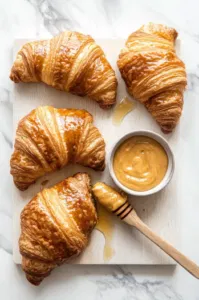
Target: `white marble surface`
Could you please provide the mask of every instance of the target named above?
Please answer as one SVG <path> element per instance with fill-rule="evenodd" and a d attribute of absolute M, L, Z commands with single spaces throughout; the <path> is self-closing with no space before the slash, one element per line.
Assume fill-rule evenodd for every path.
<path fill-rule="evenodd" d="M 174 268 L 170 267 L 128 266 L 63 266 L 55 270 L 52 275 L 43 282 L 40 287 L 34 287 L 28 284 L 20 267 L 15 266 L 12 260 L 12 207 L 11 178 L 9 174 L 9 160 L 12 149 L 12 110 L 11 91 L 12 85 L 9 79 L 9 73 L 12 62 L 12 51 L 14 37 L 30 37 L 48 35 L 54 35 L 65 29 L 79 30 L 91 34 L 95 37 L 126 37 L 131 31 L 135 29 L 134 24 L 139 20 L 140 24 L 150 21 L 165 23 L 176 28 L 180 34 L 182 49 L 181 55 L 186 62 L 189 84 L 185 97 L 185 103 L 184 118 L 186 118 L 186 112 L 199 98 L 199 20 L 198 16 L 199 6 L 198 0 L 171 0 L 163 1 L 153 0 L 149 1 L 145 0 L 117 0 L 113 1 L 103 0 L 90 1 L 52 0 L 14 0 L 0 0 L 0 35 L 1 39 L 0 56 L 0 174 L 1 181 L 0 186 L 0 283 L 1 299 L 7 300 L 14 299 L 40 299 L 44 300 L 59 299 L 110 299 L 162 300 L 166 299 L 179 300 L 199 300 L 199 282 L 180 267 Z M 180 249 L 199 264 L 199 245 L 198 241 L 199 235 L 198 231 L 199 225 L 198 213 L 199 209 L 199 191 L 196 185 L 191 182 L 183 188 L 184 196 L 181 205 L 181 223 L 183 235 Z M 193 148 L 193 156 L 184 165 L 187 171 L 192 170 L 198 177 L 199 162 L 197 157 L 198 149 L 194 148 L 195 144 L 189 146 Z M 187 119 L 187 126 L 183 129 L 184 138 L 191 133 L 191 126 L 192 122 L 199 124 L 198 110 L 191 120 Z"/>

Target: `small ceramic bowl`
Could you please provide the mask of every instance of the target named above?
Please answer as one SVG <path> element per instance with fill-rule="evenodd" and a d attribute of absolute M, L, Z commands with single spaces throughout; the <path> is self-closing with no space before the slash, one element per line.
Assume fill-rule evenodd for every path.
<path fill-rule="evenodd" d="M 117 186 L 128 194 L 138 196 L 147 196 L 158 192 L 164 188 L 170 181 L 173 175 L 175 166 L 174 157 L 173 153 L 167 141 L 162 137 L 158 134 L 151 131 L 139 130 L 140 131 L 135 131 L 127 134 L 118 140 L 114 145 L 110 153 L 109 166 L 110 173 L 112 178 Z M 165 150 L 167 154 L 168 158 L 168 168 L 166 173 L 164 177 L 160 183 L 158 185 L 151 189 L 146 191 L 138 191 L 132 190 L 123 185 L 117 178 L 114 171 L 113 166 L 113 159 L 116 151 L 121 144 L 126 140 L 134 136 L 146 136 L 151 138 L 155 140 L 161 144 Z"/>

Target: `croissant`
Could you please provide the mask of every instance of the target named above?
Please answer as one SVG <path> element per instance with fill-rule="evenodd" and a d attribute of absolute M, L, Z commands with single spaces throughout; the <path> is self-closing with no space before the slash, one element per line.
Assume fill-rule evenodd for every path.
<path fill-rule="evenodd" d="M 91 114 L 84 110 L 68 109 L 58 109 L 48 106 L 41 107 L 34 110 L 20 121 L 16 132 L 16 136 L 14 148 L 10 163 L 11 167 L 11 173 L 13 177 L 15 185 L 21 190 L 25 190 L 40 177 L 47 173 L 52 172 L 63 167 L 69 163 L 77 163 L 101 171 L 105 168 L 105 142 L 97 128 L 92 124 L 93 118 Z"/>
<path fill-rule="evenodd" d="M 82 34 L 77 32 L 66 31 L 51 39 L 26 43 L 18 53 L 15 61 L 11 70 L 10 79 L 16 83 L 21 82 L 43 82 L 57 89 L 75 94 L 81 96 L 86 96 L 98 102 L 102 108 L 107 108 L 114 104 L 116 100 L 116 96 L 117 80 L 114 72 L 106 58 L 104 53 L 91 36 Z"/>
<path fill-rule="evenodd" d="M 40 192 L 26 205 L 21 214 L 21 233 L 19 241 L 19 246 L 22 257 L 22 267 L 26 274 L 28 281 L 35 285 L 39 285 L 44 278 L 49 275 L 52 270 L 57 266 L 62 264 L 77 256 L 81 253 L 88 243 L 89 237 L 97 221 L 97 216 L 91 193 L 90 179 L 87 173 L 80 173 L 68 178 L 56 185 L 48 189 L 45 189 Z"/>
<path fill-rule="evenodd" d="M 118 61 L 118 66 L 122 76 L 127 86 L 129 93 L 135 98 L 145 105 L 145 106 L 160 126 L 163 132 L 168 133 L 172 131 L 178 122 L 182 112 L 183 104 L 183 93 L 187 83 L 185 68 L 184 64 L 176 55 L 174 47 L 174 43 L 177 36 L 176 30 L 163 25 L 160 25 L 149 23 L 130 35 L 127 40 L 125 48 L 121 50 Z"/>

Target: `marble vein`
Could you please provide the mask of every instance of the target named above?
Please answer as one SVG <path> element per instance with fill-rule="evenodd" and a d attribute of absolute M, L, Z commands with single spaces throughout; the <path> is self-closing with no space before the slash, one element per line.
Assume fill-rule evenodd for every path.
<path fill-rule="evenodd" d="M 97 279 L 96 282 L 98 289 L 98 299 L 102 299 L 113 290 L 116 292 L 123 288 L 123 294 L 121 299 L 125 299 L 146 300 L 144 299 L 151 300 L 170 300 L 168 299 L 177 300 L 183 300 L 180 294 L 176 293 L 172 286 L 168 285 L 168 284 L 161 280 L 154 280 L 156 281 L 148 280 L 138 281 L 133 275 L 133 274 L 129 272 L 125 272 L 122 267 L 119 267 L 120 273 L 116 274 L 111 277 L 106 278 L 106 280 Z"/>
<path fill-rule="evenodd" d="M 188 90 L 196 93 L 197 95 L 199 92 L 199 75 L 196 73 L 189 73 L 188 76 Z M 199 71 L 199 68 L 198 69 Z"/>
<path fill-rule="evenodd" d="M 1 132 L 0 132 L 2 135 L 5 141 L 8 145 L 11 149 L 13 145 L 13 144 L 9 136 L 8 137 L 5 133 Z"/>
<path fill-rule="evenodd" d="M 8 253 L 11 254 L 13 253 L 12 249 L 12 245 L 11 242 L 7 239 L 6 238 L 6 237 L 0 234 L 0 248 L 1 248 Z"/>
<path fill-rule="evenodd" d="M 70 11 L 68 11 L 68 15 L 66 16 L 65 17 L 64 12 L 60 13 L 54 6 L 55 6 L 55 1 L 53 7 L 53 0 L 51 5 L 51 1 L 47 1 L 43 0 L 44 1 L 36 0 L 27 0 L 29 3 L 33 5 L 36 10 L 37 11 L 41 14 L 44 24 L 44 25 L 47 29 L 52 35 L 55 35 L 64 30 L 74 29 L 79 27 L 79 22 L 73 18 L 70 14 Z"/>

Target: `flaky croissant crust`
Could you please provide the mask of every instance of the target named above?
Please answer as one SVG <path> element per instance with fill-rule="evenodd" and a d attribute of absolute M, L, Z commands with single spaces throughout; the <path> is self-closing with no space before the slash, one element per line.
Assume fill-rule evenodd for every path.
<path fill-rule="evenodd" d="M 25 44 L 18 53 L 15 61 L 11 70 L 10 78 L 15 82 L 43 82 L 57 89 L 61 90 L 82 96 L 87 96 L 98 102 L 101 107 L 105 108 L 109 107 L 115 103 L 116 97 L 117 80 L 114 72 L 106 58 L 103 51 L 95 42 L 91 36 L 82 34 L 77 32 L 66 31 L 55 37 L 49 40 L 37 41 Z"/>
<path fill-rule="evenodd" d="M 185 68 L 184 64 L 176 55 L 174 47 L 174 43 L 177 36 L 176 30 L 163 25 L 149 23 L 130 35 L 126 43 L 125 48 L 121 50 L 119 57 L 118 64 L 121 74 L 127 86 L 129 93 L 138 100 L 143 103 L 161 127 L 164 132 L 171 132 L 178 122 L 182 112 L 183 102 L 183 93 L 187 83 Z"/>
<path fill-rule="evenodd" d="M 58 109 L 48 106 L 41 107 L 34 110 L 20 121 L 16 133 L 14 149 L 10 162 L 11 168 L 11 173 L 13 177 L 15 185 L 21 190 L 25 190 L 40 177 L 47 173 L 52 172 L 63 167 L 69 163 L 77 163 L 101 171 L 105 168 L 105 142 L 98 129 L 92 124 L 93 118 L 91 114 L 84 110 L 70 109 Z"/>
<path fill-rule="evenodd" d="M 87 173 L 80 173 L 68 178 L 56 185 L 48 189 L 45 189 L 39 193 L 26 205 L 21 214 L 21 235 L 19 241 L 19 246 L 22 257 L 22 267 L 26 274 L 28 281 L 35 285 L 39 285 L 44 278 L 50 274 L 51 270 L 69 260 L 79 255 L 87 245 L 90 234 L 97 221 L 97 216 L 91 193 L 90 179 Z"/>

